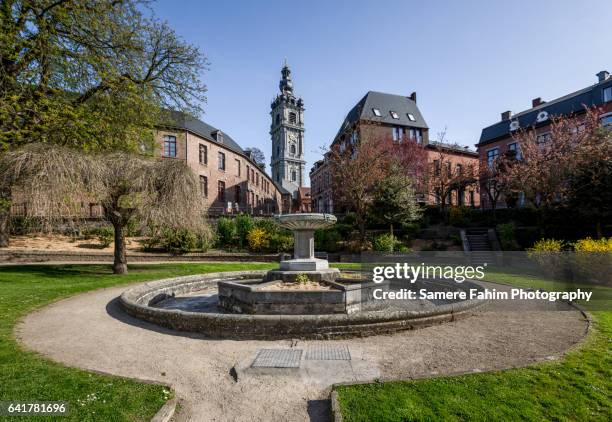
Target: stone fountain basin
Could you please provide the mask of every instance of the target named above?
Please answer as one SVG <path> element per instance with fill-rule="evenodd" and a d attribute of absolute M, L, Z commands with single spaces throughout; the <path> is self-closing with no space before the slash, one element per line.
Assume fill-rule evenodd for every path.
<path fill-rule="evenodd" d="M 220 307 L 233 313 L 271 315 L 307 315 L 330 314 L 348 314 L 360 311 L 364 298 L 371 297 L 373 288 L 381 288 L 381 284 L 376 284 L 372 282 L 360 283 L 355 283 L 348 285 L 321 279 L 319 283 L 327 285 L 327 288 L 318 290 L 293 289 L 283 288 L 273 289 L 281 280 L 262 281 L 257 279 L 251 280 L 218 281 L 218 298 Z"/>
<path fill-rule="evenodd" d="M 337 219 L 334 215 L 330 214 L 312 213 L 301 213 L 299 214 L 286 214 L 276 215 L 275 219 L 278 224 L 283 227 L 294 231 L 307 230 L 314 230 L 330 226 L 336 223 Z"/>

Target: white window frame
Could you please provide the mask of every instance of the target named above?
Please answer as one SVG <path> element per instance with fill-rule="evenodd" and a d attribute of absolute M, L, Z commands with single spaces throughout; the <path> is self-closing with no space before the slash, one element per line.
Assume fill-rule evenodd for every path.
<path fill-rule="evenodd" d="M 414 122 L 415 120 L 416 122 L 416 119 L 413 114 L 409 113 L 407 113 L 407 116 L 409 120 Z"/>
<path fill-rule="evenodd" d="M 381 117 L 382 115 L 379 109 L 377 108 L 372 108 L 372 110 L 375 116 L 377 117 Z"/>
<path fill-rule="evenodd" d="M 398 120 L 399 120 L 399 116 L 396 112 L 391 110 L 390 112 L 389 112 L 392 118 Z"/>

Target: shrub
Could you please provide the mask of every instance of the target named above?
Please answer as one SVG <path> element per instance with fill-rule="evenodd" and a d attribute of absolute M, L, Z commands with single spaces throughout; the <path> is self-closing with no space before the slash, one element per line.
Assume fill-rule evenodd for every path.
<path fill-rule="evenodd" d="M 587 281 L 604 282 L 608 281 L 612 272 L 612 238 L 593 239 L 589 237 L 584 239 L 579 240 L 573 245 L 576 252 L 574 256 L 574 264 L 573 268 L 578 278 L 583 279 Z"/>
<path fill-rule="evenodd" d="M 233 219 L 228 218 L 224 217 L 220 217 L 217 222 L 217 241 L 220 247 L 230 247 L 236 245 L 237 235 L 236 225 Z"/>
<path fill-rule="evenodd" d="M 114 239 L 114 229 L 111 227 L 102 227 L 96 230 L 98 239 L 102 247 L 106 248 L 107 247 L 111 245 Z"/>
<path fill-rule="evenodd" d="M 412 223 L 408 223 L 402 224 L 401 228 L 403 233 L 404 237 L 408 239 L 414 239 L 418 234 L 421 228 L 420 224 L 418 223 L 410 222 Z"/>
<path fill-rule="evenodd" d="M 498 234 L 502 250 L 508 251 L 519 250 L 520 248 L 517 242 L 515 232 L 516 232 L 516 228 L 514 223 L 506 223 L 497 225 L 496 230 Z"/>
<path fill-rule="evenodd" d="M 308 275 L 304 274 L 298 274 L 295 279 L 297 283 L 305 284 L 310 282 Z"/>
<path fill-rule="evenodd" d="M 293 235 L 282 233 L 276 233 L 271 235 L 269 241 L 269 251 L 274 252 L 290 252 L 293 248 L 294 244 L 294 240 Z"/>
<path fill-rule="evenodd" d="M 555 278 L 561 277 L 566 274 L 568 267 L 568 262 L 567 257 L 562 253 L 567 246 L 564 241 L 552 239 L 541 239 L 534 244 L 533 247 L 528 249 L 528 257 L 534 261 L 546 274 Z"/>
<path fill-rule="evenodd" d="M 315 249 L 319 251 L 336 252 L 341 249 L 341 244 L 343 237 L 335 228 L 335 226 L 328 229 L 320 229 L 315 231 Z"/>
<path fill-rule="evenodd" d="M 279 227 L 274 221 L 273 219 L 267 218 L 259 218 L 254 221 L 254 227 L 256 227 L 262 229 L 269 234 L 272 234 L 278 232 L 280 228 Z"/>
<path fill-rule="evenodd" d="M 269 247 L 269 241 L 270 235 L 263 229 L 258 227 L 254 227 L 248 234 L 247 236 L 249 247 L 252 251 L 260 252 Z"/>
<path fill-rule="evenodd" d="M 464 206 L 454 206 L 450 208 L 449 217 L 449 224 L 455 226 L 464 226 L 469 224 L 471 216 L 471 208 Z"/>
<path fill-rule="evenodd" d="M 373 244 L 373 248 L 375 251 L 386 252 L 393 252 L 397 242 L 395 237 L 388 233 L 380 235 L 375 238 Z"/>
<path fill-rule="evenodd" d="M 236 234 L 237 238 L 238 245 L 241 249 L 246 246 L 248 241 L 247 238 L 249 232 L 254 226 L 254 222 L 252 217 L 246 214 L 239 214 L 235 219 Z"/>
<path fill-rule="evenodd" d="M 178 228 L 164 227 L 161 232 L 160 245 L 162 248 L 169 252 L 176 253 L 184 253 L 196 249 L 198 239 L 195 233 L 185 228 Z"/>

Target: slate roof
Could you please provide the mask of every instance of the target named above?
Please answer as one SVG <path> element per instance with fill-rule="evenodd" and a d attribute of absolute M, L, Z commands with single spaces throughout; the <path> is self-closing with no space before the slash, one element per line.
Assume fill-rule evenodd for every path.
<path fill-rule="evenodd" d="M 221 130 L 223 142 L 218 142 L 216 136 L 218 129 L 204 122 L 185 113 L 173 110 L 168 110 L 169 117 L 164 126 L 187 130 L 205 139 L 223 146 L 235 152 L 248 157 L 244 150 L 226 133 Z"/>
<path fill-rule="evenodd" d="M 397 95 L 373 91 L 369 91 L 348 113 L 338 132 L 337 136 L 344 132 L 346 129 L 359 120 L 365 120 L 374 121 L 397 126 L 406 126 L 425 129 L 429 128 L 415 102 L 406 96 Z M 391 111 L 396 112 L 399 118 L 395 119 L 391 116 Z M 379 109 L 381 117 L 375 115 L 373 109 Z M 415 121 L 411 121 L 408 117 L 408 112 L 414 116 Z"/>
<path fill-rule="evenodd" d="M 566 115 L 583 112 L 586 106 L 601 106 L 603 103 L 603 90 L 608 87 L 612 86 L 612 77 L 608 79 L 591 86 L 539 105 L 511 116 L 511 120 L 501 121 L 483 129 L 479 141 L 479 145 L 487 143 L 510 135 L 510 130 L 509 126 L 511 121 L 518 120 L 521 128 L 536 126 L 538 114 L 542 111 L 548 112 L 549 117 L 556 116 Z M 541 125 L 547 124 L 551 121 L 547 120 L 541 123 Z"/>

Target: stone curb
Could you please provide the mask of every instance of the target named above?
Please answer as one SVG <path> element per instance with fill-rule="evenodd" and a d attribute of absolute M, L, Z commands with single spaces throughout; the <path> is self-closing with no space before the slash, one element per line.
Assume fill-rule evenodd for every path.
<path fill-rule="evenodd" d="M 175 261 L 198 262 L 206 261 L 219 262 L 233 261 L 234 262 L 279 262 L 279 254 L 224 253 L 191 253 L 181 254 L 159 253 L 127 252 L 127 257 L 132 263 L 166 261 Z M 112 264 L 113 258 L 113 254 L 109 252 L 84 252 L 26 250 L 22 251 L 14 250 L 16 251 L 4 251 L 0 252 L 0 264 L 7 263 L 37 262 L 56 261 L 77 261 L 86 263 L 92 261 L 107 261 Z"/>
<path fill-rule="evenodd" d="M 168 400 L 162 407 L 155 415 L 151 420 L 151 422 L 168 422 L 173 417 L 176 410 L 177 405 L 178 401 L 176 397 L 175 398 Z"/>

